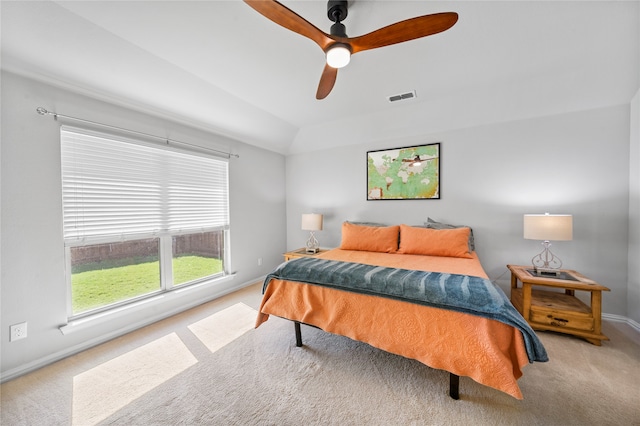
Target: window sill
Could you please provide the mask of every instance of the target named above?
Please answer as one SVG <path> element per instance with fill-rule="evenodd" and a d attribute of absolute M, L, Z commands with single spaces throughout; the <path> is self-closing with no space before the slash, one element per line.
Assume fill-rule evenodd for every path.
<path fill-rule="evenodd" d="M 183 288 L 179 288 L 122 306 L 117 307 L 112 309 L 77 319 L 71 320 L 66 324 L 59 327 L 59 329 L 63 335 L 67 335 L 79 331 L 88 329 L 96 325 L 111 321 L 115 318 L 122 317 L 131 312 L 136 312 L 170 299 L 174 299 L 182 295 L 190 293 L 202 288 L 230 281 L 236 277 L 233 273 L 213 280 L 187 286 Z"/>

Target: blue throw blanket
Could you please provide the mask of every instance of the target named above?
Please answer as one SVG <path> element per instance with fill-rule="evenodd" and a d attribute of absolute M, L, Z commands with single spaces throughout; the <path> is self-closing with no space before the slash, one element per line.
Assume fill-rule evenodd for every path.
<path fill-rule="evenodd" d="M 502 290 L 488 279 L 472 276 L 446 273 L 409 270 L 307 257 L 284 262 L 266 277 L 263 288 L 263 294 L 272 278 L 318 285 L 365 294 L 376 295 L 475 315 L 499 321 L 519 329 L 522 333 L 530 362 L 538 361 L 543 362 L 548 361 L 546 350 L 533 330 L 511 303 Z"/>

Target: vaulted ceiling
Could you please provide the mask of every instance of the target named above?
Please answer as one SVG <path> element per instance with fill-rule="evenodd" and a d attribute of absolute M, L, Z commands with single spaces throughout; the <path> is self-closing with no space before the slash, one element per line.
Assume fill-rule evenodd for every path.
<path fill-rule="evenodd" d="M 272 23 L 239 0 L 224 1 L 2 1 L 2 68 L 152 111 L 248 143 L 285 154 L 386 139 L 410 137 L 453 129 L 628 103 L 640 87 L 640 1 L 624 1 L 350 1 L 346 26 L 348 36 L 358 36 L 406 18 L 451 10 L 459 14 L 457 25 L 443 33 L 354 55 L 349 66 L 339 71 L 335 88 L 325 100 L 315 100 L 315 93 L 326 58 L 316 43 Z M 325 32 L 329 32 L 326 1 L 285 1 L 281 2 Z M 416 90 L 416 99 L 390 103 L 388 96 Z"/>

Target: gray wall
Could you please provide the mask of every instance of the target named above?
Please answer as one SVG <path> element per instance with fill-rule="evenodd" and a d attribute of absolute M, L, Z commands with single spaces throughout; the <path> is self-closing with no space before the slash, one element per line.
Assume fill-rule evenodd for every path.
<path fill-rule="evenodd" d="M 632 100 L 631 105 L 630 148 L 630 163 L 629 222 L 628 276 L 628 288 L 627 313 L 628 317 L 637 323 L 640 323 L 640 90 Z"/>
<path fill-rule="evenodd" d="M 127 331 L 254 282 L 280 263 L 285 246 L 285 158 L 281 155 L 217 136 L 195 128 L 102 101 L 11 74 L 2 72 L 1 216 L 1 371 L 3 380 L 121 334 Z M 231 268 L 236 274 L 234 280 L 174 293 L 160 302 L 112 318 L 64 336 L 58 328 L 67 322 L 67 290 L 64 277 L 64 255 L 62 233 L 59 121 L 35 113 L 38 106 L 64 114 L 223 150 L 239 154 L 240 158 L 230 160 Z M 9 325 L 23 321 L 28 321 L 28 338 L 9 343 Z M 263 266 L 258 266 L 257 258 L 263 258 Z"/>
<path fill-rule="evenodd" d="M 474 229 L 477 251 L 487 274 L 508 292 L 509 280 L 506 264 L 530 264 L 531 258 L 542 249 L 540 242 L 523 239 L 523 213 L 568 213 L 574 216 L 574 241 L 554 243 L 552 249 L 563 260 L 565 268 L 574 269 L 611 288 L 612 292 L 604 294 L 603 312 L 623 316 L 627 316 L 627 253 L 628 249 L 630 105 L 620 106 L 424 135 L 418 138 L 382 141 L 335 149 L 287 156 L 287 248 L 292 249 L 304 245 L 306 233 L 300 230 L 300 215 L 311 211 L 325 214 L 324 230 L 315 234 L 322 247 L 334 247 L 340 245 L 340 226 L 344 220 L 362 220 L 398 224 L 421 224 L 429 217 L 455 224 L 467 224 Z M 366 201 L 366 151 L 407 146 L 441 141 L 441 200 Z"/>

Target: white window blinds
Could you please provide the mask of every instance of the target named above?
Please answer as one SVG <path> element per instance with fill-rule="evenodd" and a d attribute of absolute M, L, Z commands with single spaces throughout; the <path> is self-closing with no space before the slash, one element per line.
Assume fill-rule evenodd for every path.
<path fill-rule="evenodd" d="M 87 242 L 116 238 L 142 237 L 160 232 L 179 232 L 202 229 L 228 229 L 229 223 L 228 190 L 228 161 L 201 155 L 146 145 L 135 141 L 109 135 L 63 126 L 61 132 L 64 227 L 64 242 L 82 240 Z"/>

